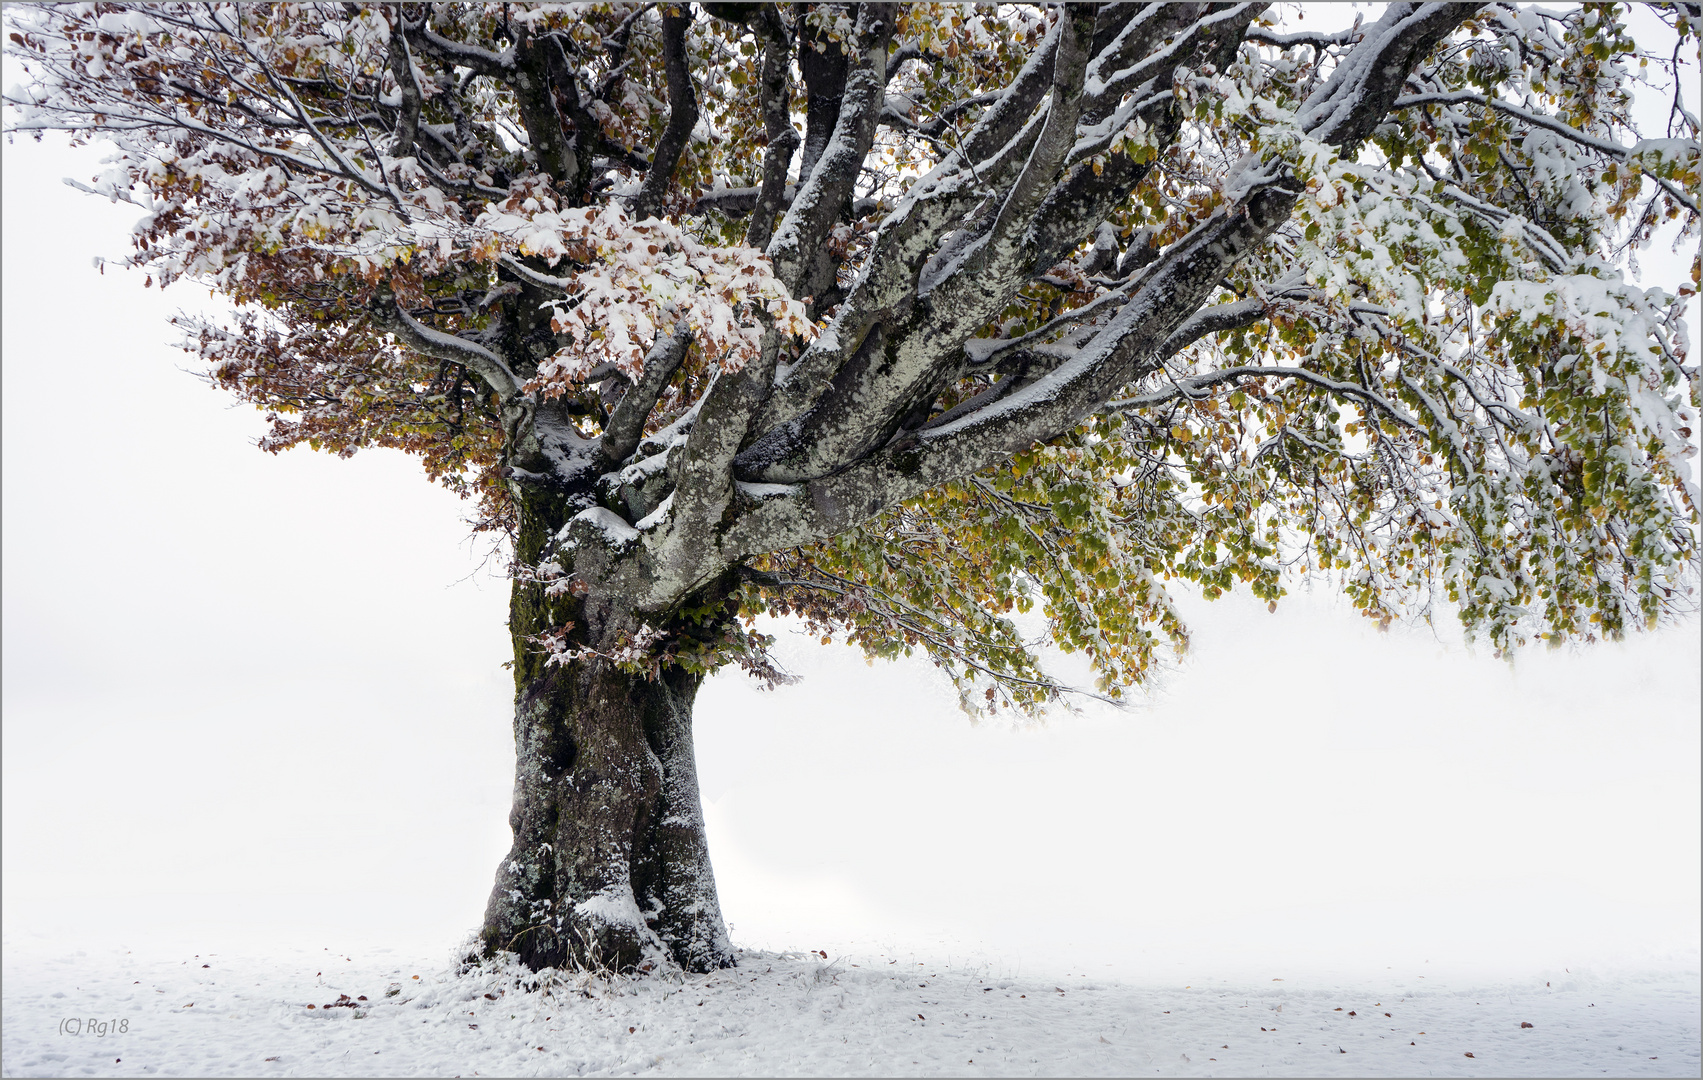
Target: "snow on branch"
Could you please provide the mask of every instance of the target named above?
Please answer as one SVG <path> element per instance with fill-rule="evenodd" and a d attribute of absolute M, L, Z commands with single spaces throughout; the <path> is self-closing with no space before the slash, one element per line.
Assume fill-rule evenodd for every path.
<path fill-rule="evenodd" d="M 1155 576 L 1227 589 L 1235 578 L 1274 600 L 1285 565 L 1323 568 L 1377 617 L 1442 588 L 1500 644 L 1536 633 L 1608 633 L 1675 609 L 1696 553 L 1696 365 L 1683 316 L 1696 280 L 1633 289 L 1623 271 L 1668 220 L 1697 229 L 1696 120 L 1677 99 L 1664 139 L 1633 140 L 1627 93 L 1634 59 L 1672 66 L 1605 5 L 1548 13 L 1507 5 L 1391 3 L 1375 22 L 1332 34 L 1299 33 L 1266 5 L 710 5 L 705 19 L 671 5 L 261 5 L 158 3 L 8 6 L 9 53 L 29 77 L 6 95 L 11 133 L 62 130 L 116 147 L 100 175 L 77 186 L 142 208 L 130 260 L 157 283 L 196 279 L 239 305 L 231 327 L 185 324 L 216 382 L 269 412 L 269 450 L 304 442 L 342 454 L 378 444 L 421 454 L 433 476 L 480 500 L 482 527 L 551 538 L 575 520 L 587 543 L 556 552 L 586 593 L 546 596 L 667 632 L 668 641 L 586 637 L 580 660 L 690 665 L 688 622 L 751 563 L 876 653 L 916 645 L 964 678 L 992 679 L 1020 704 L 1055 692 L 997 620 L 1032 584 L 1058 639 L 1090 651 L 1103 678 L 1138 679 L 1158 640 L 1184 640 Z M 975 597 L 955 613 L 926 610 L 930 590 Z M 802 140 L 789 109 L 806 96 Z"/>
<path fill-rule="evenodd" d="M 1391 104 L 1393 108 L 1406 108 L 1434 104 L 1471 104 L 1487 109 L 1493 109 L 1620 161 L 1629 162 L 1677 202 L 1693 213 L 1700 213 L 1698 200 L 1647 166 L 1642 159 L 1647 153 L 1659 162 L 1668 158 L 1689 160 L 1695 170 L 1698 158 L 1703 155 L 1703 145 L 1694 140 L 1645 140 L 1633 146 L 1625 146 L 1590 134 L 1555 117 L 1532 111 L 1498 98 L 1471 91 L 1453 91 L 1404 95 Z"/>

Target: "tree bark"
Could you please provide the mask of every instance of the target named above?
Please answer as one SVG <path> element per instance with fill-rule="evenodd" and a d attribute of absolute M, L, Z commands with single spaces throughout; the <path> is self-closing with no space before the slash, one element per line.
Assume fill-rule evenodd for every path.
<path fill-rule="evenodd" d="M 697 973 L 732 966 L 734 958 L 714 885 L 696 776 L 691 724 L 692 706 L 703 677 L 670 665 L 654 678 L 625 670 L 605 656 L 586 654 L 565 664 L 549 664 L 534 636 L 571 621 L 570 645 L 603 653 L 619 646 L 621 633 L 641 624 L 628 613 L 602 610 L 596 598 L 550 597 L 541 583 L 516 580 L 511 596 L 511 634 L 514 640 L 516 777 L 510 821 L 514 845 L 499 867 L 480 936 L 484 956 L 511 950 L 530 968 L 583 966 L 591 969 L 642 970 L 671 963 Z M 521 500 L 520 557 L 534 565 L 569 508 L 568 499 L 531 493 Z"/>

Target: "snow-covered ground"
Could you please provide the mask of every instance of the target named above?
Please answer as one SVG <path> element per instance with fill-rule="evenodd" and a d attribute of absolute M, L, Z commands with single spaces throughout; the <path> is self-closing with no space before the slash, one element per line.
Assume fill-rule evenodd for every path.
<path fill-rule="evenodd" d="M 1227 979 L 1202 969 L 1190 981 L 1110 981 L 1081 973 L 1023 974 L 979 961 L 947 963 L 907 955 L 746 952 L 737 968 L 716 975 L 634 981 L 565 977 L 525 990 L 511 971 L 485 970 L 458 977 L 445 959 L 374 949 L 351 955 L 326 947 L 257 955 L 96 950 L 60 955 L 8 946 L 4 966 L 5 1076 L 764 1075 L 1200 1075 L 1698 1076 L 1700 1070 L 1698 969 L 1694 957 L 1622 972 L 1534 971 L 1507 979 L 1425 970 L 1387 971 L 1381 979 L 1296 975 Z"/>

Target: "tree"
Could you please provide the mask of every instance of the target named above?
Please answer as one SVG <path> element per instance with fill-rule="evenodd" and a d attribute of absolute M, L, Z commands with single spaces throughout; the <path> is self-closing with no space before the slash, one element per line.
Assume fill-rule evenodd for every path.
<path fill-rule="evenodd" d="M 733 962 L 710 871 L 692 755 L 691 704 L 704 676 L 729 662 L 776 681 L 755 616 L 792 613 L 881 657 L 921 650 L 956 681 L 966 708 L 1041 709 L 1063 694 L 1011 617 L 1039 607 L 1050 641 L 1089 657 L 1101 696 L 1117 700 L 1163 649 L 1187 646 L 1166 582 L 1191 581 L 1212 596 L 1241 583 L 1274 605 L 1296 573 L 1330 576 L 1374 619 L 1433 614 L 1446 601 L 1493 647 L 1617 636 L 1692 607 L 1700 494 L 1689 470 L 1700 401 L 1681 312 L 1701 273 L 1670 292 L 1629 287 L 1619 269 L 1669 220 L 1697 235 L 1699 124 L 1676 90 L 1667 132 L 1643 139 L 1630 119 L 1632 64 L 1677 70 L 1698 6 L 1657 5 L 1678 46 L 1655 56 L 1639 48 L 1614 4 L 1553 13 L 1496 4 L 1391 4 L 1377 22 L 1334 33 L 1288 32 L 1268 5 L 618 4 L 79 4 L 9 8 L 10 48 L 31 80 L 6 96 L 14 132 L 63 130 L 116 147 L 90 191 L 140 206 L 131 262 L 159 284 L 195 279 L 236 302 L 233 320 L 180 319 L 211 380 L 269 414 L 264 449 L 400 447 L 477 506 L 474 525 L 512 543 L 516 766 L 512 851 L 499 870 L 481 935 L 486 954 L 512 950 L 534 968 L 573 961 L 707 970 Z"/>

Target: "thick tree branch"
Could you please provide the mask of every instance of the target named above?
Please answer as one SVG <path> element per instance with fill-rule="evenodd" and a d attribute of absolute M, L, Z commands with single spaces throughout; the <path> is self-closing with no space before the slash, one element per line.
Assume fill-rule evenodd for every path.
<path fill-rule="evenodd" d="M 1311 95 L 1298 113 L 1298 121 L 1315 137 L 1336 147 L 1345 156 L 1371 133 L 1395 104 L 1410 71 L 1440 40 L 1483 5 L 1441 2 L 1420 4 L 1391 3 L 1380 20 L 1363 31 L 1363 40 L 1346 54 L 1324 86 Z"/>
<path fill-rule="evenodd" d="M 722 558 L 722 526 L 737 516 L 738 489 L 730 465 L 772 382 L 782 336 L 771 327 L 764 334 L 761 357 L 735 372 L 720 372 L 697 406 L 697 417 L 681 453 L 675 485 L 660 531 L 647 542 L 655 558 L 672 564 L 688 592 L 723 572 L 738 560 Z"/>
<path fill-rule="evenodd" d="M 1009 85 L 995 95 L 995 100 L 947 159 L 913 184 L 879 227 L 863 272 L 843 301 L 828 332 L 816 339 L 794 365 L 779 374 L 777 384 L 752 430 L 768 431 L 801 416 L 860 346 L 872 326 L 911 302 L 924 265 L 939 258 L 940 239 L 970 211 L 1020 172 L 1046 119 L 1035 111 L 1049 85 L 1062 27 L 1056 21 Z"/>
<path fill-rule="evenodd" d="M 418 81 L 400 15 L 392 26 L 389 58 L 392 75 L 396 79 L 402 103 L 399 112 L 390 151 L 391 157 L 402 158 L 412 154 L 417 134 L 424 95 Z"/>
<path fill-rule="evenodd" d="M 1280 176 L 1245 178 L 1249 192 L 1233 211 L 1221 211 L 1159 257 L 1137 293 L 1077 356 L 1027 386 L 949 424 L 916 433 L 829 476 L 797 484 L 795 493 L 757 506 L 727 534 L 726 544 L 744 554 L 831 536 L 881 509 L 945 480 L 962 477 L 1068 429 L 1122 387 L 1144 375 L 1169 340 L 1221 281 L 1225 272 L 1287 218 L 1297 195 Z M 1472 9 L 1464 5 L 1394 5 L 1339 67 L 1332 79 L 1310 98 L 1303 114 L 1314 134 L 1345 149 L 1364 137 L 1390 108 L 1410 68 Z"/>
<path fill-rule="evenodd" d="M 778 277 L 795 297 L 812 295 L 833 285 L 834 265 L 826 241 L 843 205 L 848 201 L 873 141 L 885 83 L 886 44 L 892 32 L 893 4 L 865 3 L 860 8 L 853 37 L 857 52 L 846 79 L 837 125 L 818 162 L 805 180 L 766 249 Z"/>
<path fill-rule="evenodd" d="M 1144 360 L 1181 324 L 1232 264 L 1288 216 L 1296 194 L 1274 186 L 1255 193 L 1233 213 L 1222 212 L 1162 255 L 1150 283 L 1078 356 L 1018 392 L 947 425 L 914 433 L 834 475 L 793 485 L 788 494 L 753 506 L 723 537 L 723 555 L 731 557 L 806 543 L 842 532 L 898 501 L 915 496 L 942 482 L 967 476 L 1069 429 L 1143 372 Z"/>
<path fill-rule="evenodd" d="M 792 42 L 777 7 L 764 3 L 751 15 L 751 24 L 764 49 L 760 79 L 759 94 L 764 120 L 766 145 L 761 183 L 745 238 L 746 244 L 760 250 L 766 248 L 773 234 L 776 219 L 787 204 L 787 176 L 791 161 L 800 141 L 790 118 Z"/>
<path fill-rule="evenodd" d="M 1021 239 L 1073 143 L 1095 16 L 1093 9 L 1080 6 L 1061 12 L 1049 108 L 1038 139 L 988 227 L 950 280 L 962 286 L 942 289 L 926 306 L 936 328 L 932 334 L 894 334 L 896 345 L 887 349 L 861 348 L 804 418 L 781 435 L 781 443 L 754 449 L 745 459 L 745 477 L 769 483 L 789 483 L 833 472 L 887 439 L 919 396 L 932 397 L 937 379 L 938 341 L 960 331 L 965 337 L 986 319 L 987 297 L 1008 295 L 1024 264 Z"/>
<path fill-rule="evenodd" d="M 950 220 L 951 187 L 942 187 L 948 198 L 908 199 L 884 225 L 876 246 L 882 256 L 853 288 L 833 325 L 841 350 L 867 333 L 874 320 L 894 316 L 894 306 L 916 291 L 930 302 L 928 321 L 904 326 L 904 337 L 935 343 L 935 371 L 908 391 L 914 397 L 929 397 L 955 374 L 955 364 L 945 360 L 953 337 L 966 338 L 1012 287 L 978 257 L 1001 246 L 989 238 L 991 219 L 960 232 L 957 250 L 932 254 L 933 280 L 918 281 L 926 241 Z M 1143 179 L 1151 167 L 1116 154 L 1098 174 L 1085 163 L 1070 171 L 1032 215 L 1020 246 L 1032 263 L 1027 274 L 1040 273 L 1074 248 L 1084 233 Z M 1226 11 L 1207 18 L 1206 32 L 1189 37 L 1190 49 L 1172 48 L 1154 84 L 1170 82 L 1170 72 L 1180 63 L 1223 66 L 1234 53 L 1243 27 L 1259 13 L 1260 5 L 1226 5 Z M 1171 17 L 1190 14 L 1184 9 L 1157 20 L 1150 8 L 1111 35 L 1103 16 L 1094 34 L 1110 38 L 1106 49 L 1139 49 L 1185 26 Z M 777 409 L 764 415 L 767 421 L 803 410 L 792 402 L 816 382 L 832 358 L 823 350 L 805 355 L 777 395 Z M 1034 141 L 1051 114 L 1051 105 L 1024 128 L 1031 136 L 1007 142 L 1003 156 L 1009 163 L 1034 157 Z M 869 390 L 856 382 L 864 372 L 840 370 L 848 353 L 841 353 L 831 383 L 845 400 L 870 401 Z M 1167 93 L 1137 100 L 1152 102 L 1162 142 L 1171 139 L 1176 123 Z M 996 162 L 984 162 L 963 179 L 980 182 L 972 192 L 1009 182 Z M 781 457 L 776 445 L 751 450 L 751 466 Z M 1062 26 L 1054 26 L 1043 51 L 1057 59 Z M 999 111 L 991 111 L 978 129 L 1002 123 Z M 957 291 L 939 286 L 942 280 L 963 283 Z M 925 178 L 913 191 L 928 192 Z M 1080 139 L 1071 148 L 1071 158 L 1080 150 Z M 1089 66 L 1105 66 L 1104 55 Z M 781 432 L 769 442 L 789 440 Z M 884 237 L 898 241 L 884 248 Z"/>
<path fill-rule="evenodd" d="M 670 110 L 668 121 L 654 151 L 649 169 L 631 208 L 630 214 L 636 221 L 659 216 L 669 186 L 699 115 L 697 99 L 687 57 L 685 39 L 691 18 L 689 5 L 666 6 L 662 15 L 664 63 Z"/>
<path fill-rule="evenodd" d="M 656 342 L 646 356 L 640 378 L 625 394 L 605 425 L 601 442 L 603 453 L 611 462 L 623 462 L 637 448 L 642 436 L 644 424 L 671 379 L 685 358 L 693 333 L 683 319 L 671 333 L 658 334 Z"/>
<path fill-rule="evenodd" d="M 573 128 L 573 137 L 568 141 L 572 149 L 574 170 L 567 180 L 570 204 L 583 206 L 590 196 L 589 187 L 596 164 L 594 151 L 601 150 L 617 158 L 630 157 L 630 152 L 609 142 L 603 135 L 601 126 L 582 100 L 579 90 L 579 73 L 569 60 L 562 37 L 553 33 L 535 47 L 544 49 L 547 63 L 546 70 L 558 109 L 565 112 Z"/>
<path fill-rule="evenodd" d="M 1245 28 L 1267 7 L 1266 3 L 1221 4 L 1193 3 L 1152 4 L 1130 21 L 1090 66 L 1090 99 L 1084 106 L 1084 119 L 1095 125 L 1111 115 L 1125 93 L 1145 97 L 1170 90 L 1174 71 L 1212 48 L 1211 43 L 1231 34 L 1239 44 Z"/>
<path fill-rule="evenodd" d="M 801 185 L 809 179 L 836 129 L 851 67 L 848 51 L 852 43 L 831 40 L 816 24 L 817 16 L 837 14 L 845 10 L 846 5 L 838 3 L 816 4 L 816 11 L 811 13 L 799 8 L 797 35 L 800 41 L 799 61 L 806 97 L 806 122 L 799 176 Z"/>
<path fill-rule="evenodd" d="M 551 75 L 558 46 L 548 37 L 534 37 L 522 29 L 515 51 L 516 61 L 506 80 L 514 90 L 516 107 L 528 138 L 530 154 L 536 166 L 558 184 L 573 192 L 580 172 L 580 156 L 567 136 L 563 119 L 556 104 Z"/>

